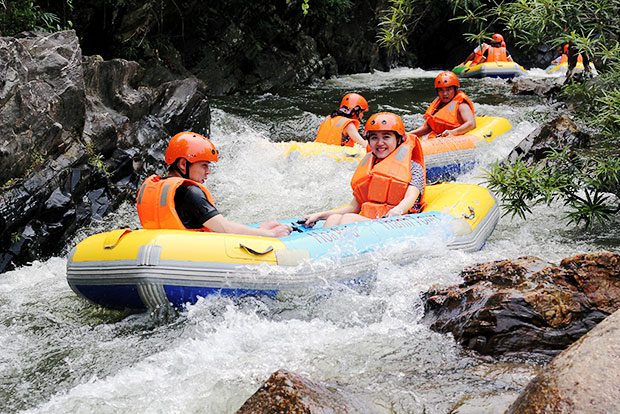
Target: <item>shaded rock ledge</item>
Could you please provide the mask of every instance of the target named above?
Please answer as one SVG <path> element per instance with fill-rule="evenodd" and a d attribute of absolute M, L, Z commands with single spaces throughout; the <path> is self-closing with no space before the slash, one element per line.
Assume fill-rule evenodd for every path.
<path fill-rule="evenodd" d="M 134 199 L 136 188 L 146 174 L 163 169 L 162 154 L 169 137 L 180 130 L 193 130 L 207 134 L 210 123 L 209 104 L 204 83 L 196 78 L 189 78 L 165 81 L 159 80 L 135 62 L 118 59 L 105 61 L 99 56 L 83 57 L 74 31 L 66 31 L 52 34 L 29 34 L 22 38 L 0 38 L 0 215 L 0 273 L 14 266 L 61 253 L 77 230 L 115 210 L 124 201 Z"/>
<path fill-rule="evenodd" d="M 498 356 L 503 355 L 536 354 L 554 356 L 585 334 L 606 317 L 620 308 L 620 255 L 608 252 L 599 252 L 578 255 L 563 259 L 558 267 L 535 257 L 525 257 L 476 265 L 463 271 L 464 284 L 444 288 L 433 288 L 423 295 L 425 306 L 424 321 L 435 331 L 449 333 L 462 345 L 483 354 Z"/>
<path fill-rule="evenodd" d="M 573 148 L 584 148 L 588 147 L 591 141 L 591 135 L 581 130 L 575 122 L 567 114 L 562 114 L 540 126 L 521 141 L 510 153 L 504 162 L 509 164 L 521 159 L 528 163 L 534 163 L 547 158 L 547 153 L 553 149 L 559 151 L 569 146 Z"/>

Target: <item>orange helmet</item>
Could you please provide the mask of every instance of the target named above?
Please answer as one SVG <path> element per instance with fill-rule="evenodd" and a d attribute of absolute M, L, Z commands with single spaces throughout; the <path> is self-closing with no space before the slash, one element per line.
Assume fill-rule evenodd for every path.
<path fill-rule="evenodd" d="M 340 109 L 346 108 L 350 111 L 354 110 L 358 106 L 363 112 L 368 111 L 369 107 L 368 103 L 364 97 L 356 93 L 347 93 L 343 98 L 340 104 Z"/>
<path fill-rule="evenodd" d="M 443 71 L 437 75 L 434 81 L 435 88 L 442 88 L 451 86 L 460 87 L 460 82 L 457 76 L 453 72 L 449 71 Z"/>
<path fill-rule="evenodd" d="M 170 165 L 180 158 L 184 158 L 191 163 L 203 161 L 214 162 L 218 161 L 218 153 L 212 142 L 205 136 L 192 132 L 180 132 L 171 138 L 164 157 L 166 164 Z"/>
<path fill-rule="evenodd" d="M 491 36 L 493 43 L 500 43 L 500 45 L 503 41 L 504 43 L 504 39 L 502 35 L 497 33 L 496 33 Z"/>
<path fill-rule="evenodd" d="M 367 135 L 372 131 L 391 131 L 395 132 L 402 137 L 406 136 L 405 135 L 405 127 L 401 117 L 393 113 L 385 112 L 381 112 L 372 115 L 368 120 L 365 125 L 364 133 Z"/>

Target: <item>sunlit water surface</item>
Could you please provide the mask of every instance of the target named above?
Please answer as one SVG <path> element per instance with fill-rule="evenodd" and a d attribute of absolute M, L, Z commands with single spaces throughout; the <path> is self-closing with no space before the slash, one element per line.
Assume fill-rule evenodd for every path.
<path fill-rule="evenodd" d="M 434 284 L 446 285 L 460 282 L 459 272 L 467 265 L 531 254 L 555 262 L 568 255 L 602 249 L 617 249 L 618 230 L 607 230 L 604 235 L 571 230 L 562 220 L 562 206 L 538 207 L 527 220 L 503 218 L 482 251 L 471 253 L 451 251 L 433 241 L 420 248 L 417 261 L 400 263 L 397 248 L 375 255 L 376 277 L 360 290 L 327 283 L 310 292 L 271 299 L 248 298 L 236 301 L 220 297 L 206 298 L 178 315 L 128 314 L 104 310 L 79 299 L 66 284 L 66 258 L 53 258 L 0 276 L 0 406 L 2 412 L 73 413 L 180 412 L 233 413 L 273 371 L 284 368 L 318 382 L 336 384 L 346 392 L 369 402 L 369 411 L 407 413 L 445 413 L 462 404 L 477 412 L 500 412 L 535 374 L 536 364 L 532 361 L 494 362 L 459 348 L 449 335 L 434 333 L 420 323 L 424 307 L 418 295 Z M 312 87 L 261 96 L 221 98 L 213 102 L 212 136 L 222 156 L 209 182 L 220 210 L 230 218 L 248 223 L 281 217 L 289 217 L 342 204 L 350 199 L 349 181 L 355 165 L 321 157 L 283 160 L 273 141 L 312 139 L 322 116 L 334 110 L 345 91 L 359 91 L 370 100 L 371 112 L 386 110 L 402 114 L 409 130 L 421 123 L 423 111 L 433 98 L 432 79 L 436 73 L 415 69 L 399 69 L 388 73 L 360 74 L 335 79 Z M 482 166 L 459 179 L 466 182 L 483 183 L 482 167 L 502 158 L 544 118 L 550 108 L 535 98 L 511 96 L 509 84 L 502 80 L 463 81 L 463 88 L 475 100 L 477 113 L 507 117 L 515 128 L 484 151 Z M 138 226 L 133 206 L 125 205 L 116 215 L 80 233 L 78 238 L 122 225 Z M 490 404 L 479 399 L 492 396 Z"/>

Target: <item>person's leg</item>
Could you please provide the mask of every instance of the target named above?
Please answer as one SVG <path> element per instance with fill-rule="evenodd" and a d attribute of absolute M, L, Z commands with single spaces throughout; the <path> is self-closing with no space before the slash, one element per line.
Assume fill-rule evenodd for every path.
<path fill-rule="evenodd" d="M 324 225 L 323 224 L 323 228 L 326 228 L 339 225 L 341 220 L 343 216 L 342 214 L 333 214 L 327 218 Z"/>
<path fill-rule="evenodd" d="M 341 220 L 340 221 L 340 225 L 371 220 L 366 217 L 353 213 L 348 213 L 343 215 Z"/>
<path fill-rule="evenodd" d="M 578 53 L 574 53 L 574 48 L 570 43 L 568 49 L 567 54 L 568 62 L 568 66 L 565 83 L 566 83 L 572 78 L 578 59 Z"/>

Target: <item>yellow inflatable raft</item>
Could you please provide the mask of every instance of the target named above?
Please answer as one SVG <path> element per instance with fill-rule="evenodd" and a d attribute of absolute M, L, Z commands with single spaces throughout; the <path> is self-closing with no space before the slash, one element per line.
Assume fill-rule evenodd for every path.
<path fill-rule="evenodd" d="M 512 126 L 506 118 L 485 116 L 477 116 L 476 121 L 476 128 L 465 135 L 449 137 L 440 137 L 421 141 L 425 159 L 427 171 L 427 180 L 431 182 L 448 180 L 457 175 L 471 170 L 477 162 L 477 153 L 476 149 L 493 141 L 510 130 Z M 352 147 L 337 146 L 313 142 L 287 142 L 279 144 L 283 150 L 286 157 L 297 156 L 305 157 L 324 156 L 340 161 L 351 162 L 359 162 L 366 153 L 366 149 L 358 146 Z"/>
<path fill-rule="evenodd" d="M 399 248 L 399 260 L 415 256 L 419 246 L 432 243 L 465 250 L 476 250 L 481 248 L 493 230 L 499 217 L 497 202 L 487 189 L 474 185 L 458 183 L 446 183 L 426 187 L 428 207 L 422 213 L 375 220 L 323 229 L 320 221 L 313 229 L 297 225 L 295 219 L 281 220 L 297 229 L 290 235 L 281 239 L 253 236 L 173 230 L 138 230 L 120 229 L 91 236 L 79 243 L 70 254 L 67 266 L 67 281 L 78 295 L 102 306 L 118 309 L 152 309 L 170 304 L 177 308 L 212 294 L 237 296 L 252 295 L 276 295 L 282 291 L 315 288 L 330 280 L 349 281 L 372 271 L 373 257 L 386 248 Z"/>

